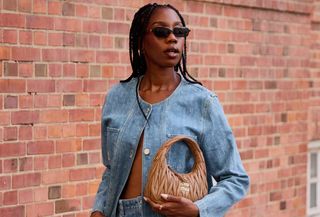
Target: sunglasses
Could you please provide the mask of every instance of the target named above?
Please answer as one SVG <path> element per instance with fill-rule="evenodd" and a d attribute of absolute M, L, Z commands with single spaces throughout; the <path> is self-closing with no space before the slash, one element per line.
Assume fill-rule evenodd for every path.
<path fill-rule="evenodd" d="M 173 33 L 175 37 L 187 37 L 190 31 L 191 30 L 186 27 L 174 27 L 172 31 L 170 28 L 164 27 L 162 27 L 158 26 L 160 27 L 155 27 L 150 30 L 151 33 L 152 31 L 154 35 L 159 38 L 166 38 L 172 33 Z"/>

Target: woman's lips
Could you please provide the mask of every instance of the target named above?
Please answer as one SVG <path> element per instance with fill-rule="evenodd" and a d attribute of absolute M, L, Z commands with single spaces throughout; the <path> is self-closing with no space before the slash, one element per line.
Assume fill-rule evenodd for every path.
<path fill-rule="evenodd" d="M 174 48 L 170 48 L 166 50 L 163 52 L 167 54 L 166 55 L 170 58 L 174 58 L 178 57 L 179 53 L 179 50 Z"/>

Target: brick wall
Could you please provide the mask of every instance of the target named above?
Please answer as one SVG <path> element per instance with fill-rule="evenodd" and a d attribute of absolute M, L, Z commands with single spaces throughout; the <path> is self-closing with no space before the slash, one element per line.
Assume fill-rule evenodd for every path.
<path fill-rule="evenodd" d="M 105 92 L 116 82 L 130 73 L 127 37 L 132 17 L 138 7 L 149 1 L 109 0 L 0 0 L 0 202 L 0 216 L 34 216 L 77 217 L 88 216 L 103 169 L 100 154 L 100 114 Z M 239 149 L 245 166 L 251 177 L 251 186 L 249 195 L 229 212 L 228 217 L 252 216 L 257 217 L 272 216 L 305 217 L 307 144 L 309 140 L 320 139 L 320 4 L 318 0 L 253 0 L 216 0 L 196 1 L 170 0 L 183 14 L 192 31 L 188 41 L 188 57 L 189 71 L 203 82 L 205 86 L 216 91 L 222 102 L 237 139 Z"/>

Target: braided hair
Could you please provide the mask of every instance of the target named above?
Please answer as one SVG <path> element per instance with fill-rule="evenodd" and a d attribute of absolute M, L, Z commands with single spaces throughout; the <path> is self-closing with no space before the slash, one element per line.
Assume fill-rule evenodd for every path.
<path fill-rule="evenodd" d="M 154 3 L 145 5 L 138 10 L 135 14 L 131 25 L 129 37 L 129 49 L 130 61 L 132 69 L 132 73 L 129 78 L 119 81 L 122 83 L 129 82 L 133 78 L 138 78 L 146 73 L 147 67 L 145 57 L 142 51 L 142 46 L 145 33 L 146 35 L 147 28 L 150 18 L 154 11 L 158 8 L 169 8 L 175 11 L 179 17 L 183 26 L 186 26 L 185 22 L 182 16 L 178 10 L 172 6 L 168 4 L 161 5 L 161 4 Z M 186 66 L 187 62 L 186 36 L 184 42 L 184 47 L 181 59 L 178 64 L 173 67 L 175 71 L 181 70 L 180 71 L 185 80 L 191 83 L 196 83 L 202 85 L 201 83 L 194 78 L 188 73 Z M 138 96 L 138 90 L 139 82 L 137 82 L 136 87 L 136 96 L 139 107 L 141 111 L 145 118 L 147 118 L 140 104 Z"/>

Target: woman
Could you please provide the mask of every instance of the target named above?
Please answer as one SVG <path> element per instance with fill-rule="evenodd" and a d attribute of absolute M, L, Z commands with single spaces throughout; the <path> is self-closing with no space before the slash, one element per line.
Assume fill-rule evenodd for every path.
<path fill-rule="evenodd" d="M 185 26 L 184 19 L 176 9 L 169 5 L 148 4 L 144 6 L 135 14 L 130 31 L 130 57 L 133 73 L 129 78 L 112 88 L 107 95 L 102 114 L 102 146 L 103 162 L 106 167 L 97 193 L 92 216 L 133 216 L 163 216 L 216 217 L 223 216 L 230 207 L 244 196 L 249 184 L 249 179 L 242 165 L 233 136 L 217 97 L 205 88 L 197 81 L 188 74 L 186 67 L 186 38 L 190 30 Z M 191 137 L 199 143 L 205 159 L 208 176 L 209 193 L 203 199 L 193 202 L 185 198 L 168 195 L 161 195 L 166 202 L 160 205 L 143 196 L 143 192 L 150 166 L 153 158 L 160 146 L 171 137 L 182 134 Z M 172 147 L 167 158 L 168 164 L 177 171 L 186 173 L 192 169 L 193 159 L 191 154 L 186 146 L 177 144 Z M 213 185 L 212 176 L 218 183 Z"/>

